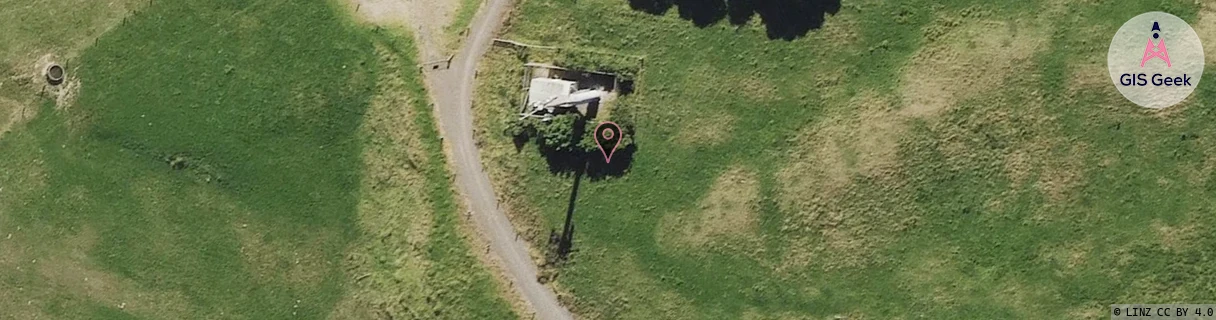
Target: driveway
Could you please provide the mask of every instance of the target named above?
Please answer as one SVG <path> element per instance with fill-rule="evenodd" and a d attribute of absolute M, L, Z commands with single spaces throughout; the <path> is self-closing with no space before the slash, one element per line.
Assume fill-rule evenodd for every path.
<path fill-rule="evenodd" d="M 491 45 L 494 35 L 512 4 L 511 0 L 488 0 L 472 21 L 467 37 L 447 70 L 426 71 L 425 78 L 439 120 L 440 132 L 449 148 L 447 158 L 455 173 L 457 186 L 472 214 L 477 229 L 499 261 L 505 275 L 512 283 L 513 291 L 520 295 L 539 319 L 573 319 L 571 313 L 559 303 L 554 292 L 537 281 L 537 268 L 530 255 L 527 241 L 517 239 L 517 234 L 509 219 L 499 208 L 492 184 L 483 169 L 473 135 L 473 118 L 471 107 L 477 63 Z"/>

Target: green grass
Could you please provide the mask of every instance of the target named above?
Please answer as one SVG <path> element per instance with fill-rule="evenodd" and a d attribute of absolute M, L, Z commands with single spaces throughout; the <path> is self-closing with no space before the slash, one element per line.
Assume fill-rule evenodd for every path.
<path fill-rule="evenodd" d="M 417 98 L 410 106 L 416 113 L 412 120 L 415 127 L 419 129 L 423 142 L 423 146 L 415 146 L 427 156 L 428 162 L 421 164 L 428 188 L 424 191 L 431 202 L 431 210 L 434 214 L 434 228 L 428 243 L 427 258 L 434 263 L 429 268 L 433 274 L 433 286 L 442 291 L 436 295 L 450 306 L 451 310 L 442 316 L 453 318 L 508 319 L 517 318 L 503 298 L 495 295 L 500 292 L 495 281 L 477 259 L 471 255 L 470 250 L 477 250 L 470 247 L 458 226 L 460 217 L 451 183 L 453 176 L 446 170 L 442 146 L 431 104 Z M 390 38 L 381 38 L 387 43 L 391 43 L 397 56 L 402 58 L 398 71 L 414 75 L 413 47 L 407 42 L 397 41 Z M 412 97 L 427 97 L 426 91 L 420 79 L 411 75 L 407 84 L 405 95 Z"/>
<path fill-rule="evenodd" d="M 522 1 L 504 38 L 545 45 L 589 47 L 647 56 L 633 96 L 626 98 L 637 108 L 637 150 L 631 171 L 622 177 L 583 182 L 575 208 L 576 252 L 557 280 L 560 288 L 574 295 L 575 310 L 592 318 L 658 318 L 825 317 L 839 314 L 870 318 L 1075 318 L 1103 314 L 1105 305 L 1122 302 L 1210 301 L 1213 290 L 1202 285 L 1212 279 L 1212 240 L 1199 236 L 1213 231 L 1210 158 L 1216 151 L 1206 105 L 1215 85 L 1202 81 L 1192 100 L 1161 116 L 1148 113 L 1122 99 L 1103 77 L 1091 86 L 1076 85 L 1073 73 L 1104 56 L 1110 35 L 1129 17 L 1146 11 L 1167 10 L 1193 23 L 1197 9 L 1189 2 L 1142 1 L 1064 4 L 1046 29 L 1045 46 L 1028 61 L 1019 61 L 991 90 L 966 98 L 933 117 L 901 118 L 894 171 L 868 175 L 849 161 L 847 181 L 836 185 L 796 171 L 793 175 L 820 189 L 791 192 L 784 171 L 801 161 L 821 156 L 806 143 L 808 129 L 831 126 L 859 113 L 851 99 L 869 94 L 891 101 L 900 110 L 904 71 L 927 41 L 923 34 L 943 19 L 998 21 L 1029 29 L 1052 3 L 991 4 L 981 1 L 915 2 L 846 1 L 825 27 L 794 41 L 768 40 L 758 17 L 740 28 L 722 22 L 701 29 L 678 17 L 676 7 L 661 17 L 631 10 L 626 1 Z M 498 49 L 484 70 L 478 109 L 498 181 L 524 187 L 505 190 L 522 222 L 533 218 L 535 230 L 561 229 L 571 177 L 551 174 L 533 145 L 525 146 L 520 156 L 499 132 L 516 96 L 518 61 L 513 53 Z M 656 240 L 664 216 L 694 211 L 716 177 L 734 165 L 757 170 L 761 181 L 757 231 L 750 236 L 760 246 L 740 251 L 738 242 L 677 250 Z M 728 141 L 717 144 L 676 143 L 684 124 L 720 115 L 734 117 Z M 1006 168 L 1017 165 L 1010 155 L 1028 148 L 1035 152 L 1023 178 L 1014 178 Z M 776 93 L 766 97 L 739 83 L 766 79 Z M 1153 226 L 1191 227 L 1175 244 Z M 862 243 L 858 250 L 839 249 L 836 230 Z"/>
<path fill-rule="evenodd" d="M 428 318 L 514 318 L 486 270 L 477 265 L 458 227 L 458 219 L 439 142 L 418 75 L 412 67 L 384 66 L 376 57 L 375 44 L 395 43 L 404 65 L 413 66 L 409 40 L 375 33 L 352 23 L 327 1 L 216 1 L 156 2 L 108 33 L 71 63 L 83 87 L 73 105 L 57 107 L 44 99 L 39 117 L 0 138 L 0 232 L 5 233 L 0 286 L 12 289 L 0 294 L 0 317 L 119 319 L 225 318 L 229 319 L 370 318 L 387 306 L 370 304 L 391 292 L 353 293 L 353 245 L 384 234 L 403 234 L 417 229 L 361 228 L 357 207 L 363 197 L 365 144 L 360 130 L 371 98 L 379 93 L 375 80 L 383 72 L 399 72 L 409 85 L 413 108 L 420 116 L 413 120 L 425 143 L 421 146 L 393 146 L 424 149 L 423 184 L 403 187 L 424 190 L 430 207 L 400 208 L 405 214 L 429 217 L 430 236 L 419 250 L 428 262 L 384 271 L 402 282 L 421 283 L 426 292 L 409 300 L 391 295 L 397 302 L 430 307 Z M 372 258 L 384 261 L 414 258 L 398 255 L 407 248 L 388 248 Z M 352 299 L 358 314 L 335 313 L 335 304 Z M 175 171 L 168 162 L 173 159 L 187 161 L 187 168 Z"/>

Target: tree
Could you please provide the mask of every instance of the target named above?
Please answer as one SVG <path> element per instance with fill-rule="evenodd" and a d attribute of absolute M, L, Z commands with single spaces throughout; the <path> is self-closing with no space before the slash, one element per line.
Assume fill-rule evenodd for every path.
<path fill-rule="evenodd" d="M 581 132 L 576 132 L 577 126 L 582 121 L 581 117 L 571 114 L 566 114 L 553 117 L 550 121 L 546 122 L 532 120 L 537 132 L 537 142 L 542 148 L 550 151 L 565 152 L 576 152 L 581 151 L 578 142 L 582 137 Z"/>

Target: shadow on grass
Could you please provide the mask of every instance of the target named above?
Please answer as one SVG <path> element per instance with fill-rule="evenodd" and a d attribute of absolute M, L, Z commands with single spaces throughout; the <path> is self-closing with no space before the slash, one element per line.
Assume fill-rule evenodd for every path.
<path fill-rule="evenodd" d="M 729 17 L 729 22 L 734 25 L 744 25 L 754 16 L 758 15 L 765 26 L 767 35 L 771 39 L 792 40 L 803 36 L 811 30 L 822 27 L 826 15 L 838 13 L 840 6 L 840 0 L 629 0 L 632 9 L 658 15 L 664 14 L 673 7 L 677 7 L 678 13 L 681 18 L 689 20 L 699 27 L 705 27 Z"/>
<path fill-rule="evenodd" d="M 566 212 L 565 220 L 561 234 L 551 231 L 550 238 L 550 244 L 552 255 L 549 262 L 554 263 L 566 260 L 566 259 L 572 251 L 572 243 L 575 230 L 573 220 L 574 212 L 580 184 L 585 171 L 581 170 L 574 173 L 574 182 L 571 191 Z"/>
<path fill-rule="evenodd" d="M 558 175 L 566 175 L 570 174 L 585 175 L 594 181 L 610 177 L 620 177 L 627 173 L 632 164 L 633 155 L 637 150 L 636 142 L 625 148 L 616 150 L 611 158 L 611 162 L 607 162 L 599 151 L 589 152 L 566 152 L 541 150 L 551 173 Z"/>

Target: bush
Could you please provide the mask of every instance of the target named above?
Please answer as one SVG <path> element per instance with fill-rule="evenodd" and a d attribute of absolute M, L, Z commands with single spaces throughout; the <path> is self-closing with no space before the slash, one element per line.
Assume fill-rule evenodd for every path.
<path fill-rule="evenodd" d="M 553 151 L 563 152 L 582 151 L 578 142 L 582 137 L 582 132 L 576 132 L 576 127 L 584 121 L 583 118 L 570 114 L 556 116 L 548 122 L 545 122 L 533 119 L 528 119 L 531 123 L 537 133 L 537 142 L 543 149 Z"/>

